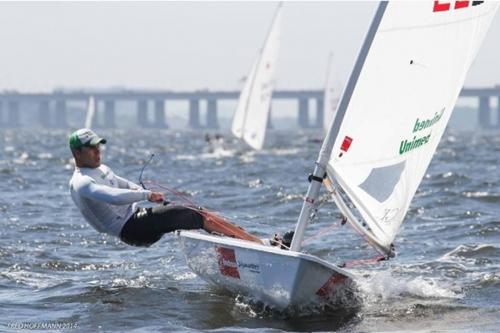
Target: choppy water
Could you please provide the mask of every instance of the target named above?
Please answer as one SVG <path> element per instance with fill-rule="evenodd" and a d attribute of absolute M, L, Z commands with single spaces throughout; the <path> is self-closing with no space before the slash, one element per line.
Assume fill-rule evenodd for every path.
<path fill-rule="evenodd" d="M 67 147 L 68 132 L 20 130 L 0 132 L 0 331 L 18 331 L 20 325 L 39 325 L 43 323 L 70 323 L 70 331 L 205 331 L 272 332 L 276 331 L 407 332 L 423 331 L 500 332 L 500 133 L 447 133 L 418 192 L 403 228 L 396 241 L 398 258 L 373 267 L 357 267 L 362 305 L 354 309 L 341 309 L 304 313 L 275 311 L 256 305 L 245 297 L 236 297 L 211 287 L 193 274 L 187 267 L 173 235 L 169 235 L 150 248 L 133 248 L 91 229 L 76 210 L 68 194 L 67 184 L 73 169 Z M 226 156 L 207 153 L 202 132 L 122 131 L 100 131 L 108 140 L 103 161 L 121 175 L 136 180 L 144 162 L 152 152 L 157 155 L 145 172 L 146 177 L 180 189 L 196 202 L 220 211 L 246 228 L 264 237 L 293 228 L 301 206 L 301 198 L 307 187 L 306 178 L 311 169 L 320 145 L 310 141 L 312 134 L 270 133 L 270 147 L 261 152 L 230 153 Z M 335 263 L 358 257 L 369 257 L 374 254 L 349 227 L 336 228 L 338 220 L 334 205 L 325 202 L 312 229 L 310 236 L 335 222 L 329 234 L 308 241 L 305 250 Z"/>

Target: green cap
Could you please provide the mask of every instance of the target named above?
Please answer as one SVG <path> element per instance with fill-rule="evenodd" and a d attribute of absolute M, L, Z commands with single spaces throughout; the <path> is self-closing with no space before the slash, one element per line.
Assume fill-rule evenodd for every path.
<path fill-rule="evenodd" d="M 71 149 L 78 149 L 84 146 L 95 146 L 99 144 L 106 144 L 106 139 L 100 137 L 90 129 L 83 128 L 76 131 L 71 134 L 69 141 L 69 145 Z"/>

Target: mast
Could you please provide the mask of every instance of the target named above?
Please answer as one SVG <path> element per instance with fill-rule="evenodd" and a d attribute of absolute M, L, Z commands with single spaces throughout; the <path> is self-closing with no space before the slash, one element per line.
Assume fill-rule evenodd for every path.
<path fill-rule="evenodd" d="M 325 139 L 324 140 L 312 175 L 310 178 L 310 184 L 300 213 L 291 245 L 290 250 L 295 251 L 300 251 L 305 229 L 315 208 L 321 186 L 323 179 L 326 174 L 326 167 L 328 162 L 339 131 L 353 92 L 374 38 L 388 3 L 387 1 L 383 1 L 379 5 L 355 64 L 347 85 L 342 96 L 337 112 Z"/>

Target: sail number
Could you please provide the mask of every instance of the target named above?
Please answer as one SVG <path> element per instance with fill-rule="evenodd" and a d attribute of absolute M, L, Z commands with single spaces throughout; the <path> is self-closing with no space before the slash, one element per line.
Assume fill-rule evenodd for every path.
<path fill-rule="evenodd" d="M 400 208 L 391 208 L 387 209 L 384 209 L 384 211 L 383 215 L 380 219 L 380 221 L 386 224 L 388 224 L 392 222 L 396 217 L 400 210 Z"/>
<path fill-rule="evenodd" d="M 447 1 L 443 1 L 435 0 L 434 3 L 433 12 L 449 11 L 453 7 L 451 6 L 452 2 Z M 458 1 L 454 1 L 454 4 L 453 9 L 457 9 L 466 8 L 470 6 L 476 6 L 481 4 L 485 1 L 460 1 L 456 0 Z"/>

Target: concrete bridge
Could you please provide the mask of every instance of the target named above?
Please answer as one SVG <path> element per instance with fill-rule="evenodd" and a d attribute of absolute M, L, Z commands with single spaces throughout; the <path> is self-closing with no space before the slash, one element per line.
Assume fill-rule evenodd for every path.
<path fill-rule="evenodd" d="M 116 91 L 56 91 L 52 93 L 26 93 L 6 92 L 0 93 L 0 127 L 14 128 L 33 125 L 49 128 L 65 128 L 69 126 L 68 115 L 77 110 L 82 114 L 89 97 L 94 96 L 98 117 L 94 127 L 112 128 L 117 126 L 116 120 L 119 112 L 122 116 L 124 112 L 116 107 L 117 103 L 125 101 L 135 105 L 135 121 L 138 126 L 146 128 L 168 128 L 166 113 L 170 112 L 167 106 L 169 101 L 184 101 L 188 103 L 188 126 L 192 128 L 219 128 L 218 113 L 218 102 L 225 100 L 237 100 L 239 96 L 239 91 L 213 91 L 203 90 L 187 92 L 167 91 L 120 90 Z M 302 128 L 323 127 L 323 90 L 276 90 L 273 95 L 273 100 L 295 100 L 297 104 L 297 125 Z M 500 128 L 500 85 L 490 88 L 464 88 L 459 96 L 478 99 L 478 110 L 479 124 L 484 128 Z M 498 100 L 496 124 L 492 123 L 492 112 L 490 102 L 494 97 Z M 201 102 L 205 103 L 206 118 L 203 126 L 200 118 Z M 315 101 L 313 111 L 310 107 L 310 101 Z M 22 121 L 22 114 L 26 113 L 26 121 Z"/>

